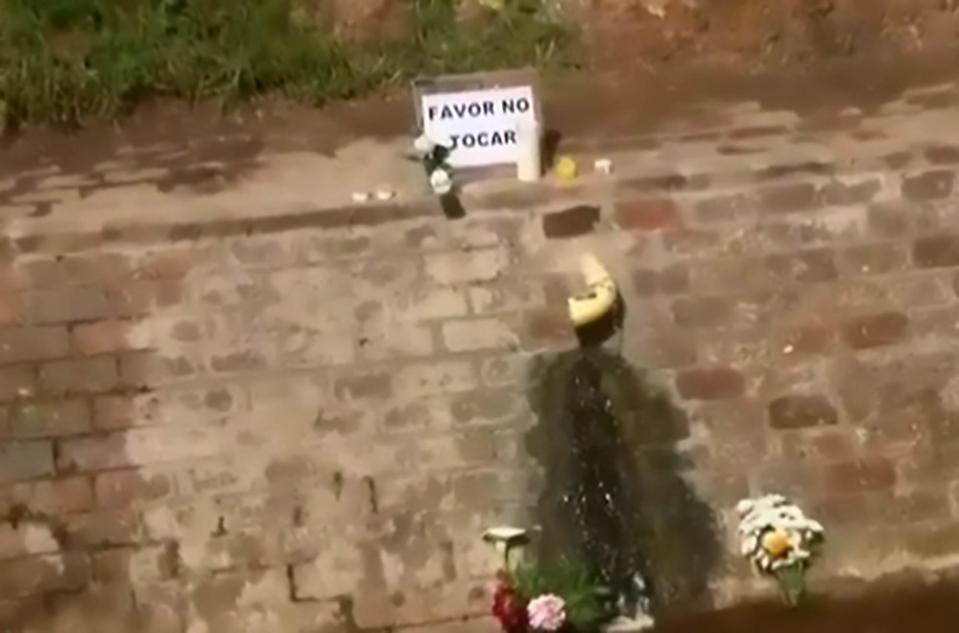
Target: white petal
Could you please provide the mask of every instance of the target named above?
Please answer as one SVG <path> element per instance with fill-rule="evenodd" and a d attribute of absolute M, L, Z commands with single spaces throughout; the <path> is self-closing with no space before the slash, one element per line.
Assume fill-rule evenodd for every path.
<path fill-rule="evenodd" d="M 416 138 L 413 144 L 414 149 L 418 152 L 425 155 L 433 151 L 435 144 L 425 133 Z"/>
<path fill-rule="evenodd" d="M 452 187 L 452 182 L 448 173 L 442 169 L 435 169 L 430 176 L 430 183 L 434 192 L 441 195 L 449 192 Z"/>

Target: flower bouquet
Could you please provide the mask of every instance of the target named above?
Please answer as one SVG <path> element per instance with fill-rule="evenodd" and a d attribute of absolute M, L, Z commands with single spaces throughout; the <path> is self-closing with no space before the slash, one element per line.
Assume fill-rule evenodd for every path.
<path fill-rule="evenodd" d="M 450 145 L 444 142 L 439 142 L 422 133 L 413 143 L 414 154 L 422 163 L 429 179 L 430 185 L 434 193 L 438 195 L 443 195 L 452 191 L 452 168 L 447 161 L 451 151 Z"/>
<path fill-rule="evenodd" d="M 435 140 L 424 133 L 417 137 L 413 144 L 413 154 L 421 162 L 428 177 L 431 189 L 439 198 L 444 214 L 451 219 L 461 218 L 465 215 L 465 211 L 454 192 L 453 171 L 448 162 L 449 155 L 452 151 L 452 143 L 445 140 Z"/>
<path fill-rule="evenodd" d="M 571 633 L 584 633 L 598 630 L 599 626 L 612 618 L 614 614 L 609 605 L 605 603 L 603 589 L 585 569 L 566 563 L 553 567 L 544 567 L 534 564 L 521 566 L 512 572 L 501 570 L 497 575 L 491 611 L 505 633 L 520 633 L 565 631 Z"/>
<path fill-rule="evenodd" d="M 769 495 L 755 499 L 747 499 L 739 502 L 737 509 L 740 518 L 739 531 L 742 555 L 750 560 L 761 574 L 772 576 L 776 579 L 787 603 L 791 606 L 797 606 L 806 595 L 805 574 L 824 537 L 824 530 L 820 523 L 805 516 L 802 510 L 781 495 Z"/>

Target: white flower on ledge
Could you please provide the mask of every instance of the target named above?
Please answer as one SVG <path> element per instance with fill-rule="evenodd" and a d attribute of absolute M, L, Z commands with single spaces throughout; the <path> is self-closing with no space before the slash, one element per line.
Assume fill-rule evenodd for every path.
<path fill-rule="evenodd" d="M 813 548 L 823 538 L 824 528 L 819 522 L 807 517 L 800 508 L 781 495 L 769 495 L 755 499 L 742 500 L 736 507 L 740 517 L 739 532 L 741 554 L 752 561 L 762 573 L 770 573 L 809 560 L 813 554 Z"/>
<path fill-rule="evenodd" d="M 425 156 L 429 154 L 433 151 L 437 144 L 424 133 L 419 136 L 414 140 L 413 147 L 418 154 Z"/>
<path fill-rule="evenodd" d="M 437 168 L 430 175 L 430 184 L 434 192 L 438 195 L 443 195 L 449 192 L 452 188 L 452 180 L 448 172 L 441 168 Z"/>

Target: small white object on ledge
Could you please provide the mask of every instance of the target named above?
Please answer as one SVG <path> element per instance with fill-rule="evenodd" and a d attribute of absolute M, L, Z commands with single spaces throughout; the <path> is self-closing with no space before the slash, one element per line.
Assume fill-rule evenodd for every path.
<path fill-rule="evenodd" d="M 370 199 L 370 194 L 366 192 L 354 192 L 352 195 L 353 202 L 360 204 L 367 203 Z"/>
<path fill-rule="evenodd" d="M 612 172 L 612 161 L 607 158 L 597 159 L 594 163 L 594 170 L 598 173 L 606 175 L 610 175 Z"/>
<path fill-rule="evenodd" d="M 387 187 L 380 187 L 376 192 L 376 196 L 378 200 L 383 201 L 389 201 L 395 197 L 395 192 Z"/>

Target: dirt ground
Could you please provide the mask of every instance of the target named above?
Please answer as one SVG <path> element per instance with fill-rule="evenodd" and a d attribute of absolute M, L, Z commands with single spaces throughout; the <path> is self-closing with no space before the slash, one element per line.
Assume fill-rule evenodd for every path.
<path fill-rule="evenodd" d="M 794 111 L 811 125 L 831 125 L 843 110 L 853 105 L 867 114 L 911 87 L 932 85 L 954 79 L 956 48 L 906 55 L 888 52 L 874 58 L 829 59 L 786 67 L 771 67 L 759 71 L 701 61 L 655 67 L 623 67 L 600 73 L 583 72 L 545 78 L 543 94 L 546 128 L 559 132 L 563 139 L 595 139 L 633 137 L 711 127 L 716 102 L 754 102 L 761 108 Z M 43 128 L 24 129 L 0 138 L 0 176 L 55 165 L 66 171 L 81 170 L 96 162 L 113 158 L 132 147 L 171 146 L 184 147 L 192 164 L 200 160 L 224 165 L 243 164 L 268 151 L 305 151 L 331 155 L 352 140 L 363 137 L 380 139 L 414 134 L 413 107 L 406 88 L 399 86 L 366 99 L 334 104 L 320 110 L 267 100 L 226 113 L 215 103 L 188 104 L 161 100 L 146 103 L 119 122 L 87 121 L 82 129 L 69 131 Z M 210 143 L 219 138 L 230 142 Z"/>
<path fill-rule="evenodd" d="M 751 633 L 757 631 L 774 631 L 781 633 L 939 633 L 954 632 L 959 614 L 959 583 L 941 583 L 931 587 L 906 590 L 882 589 L 856 599 L 817 599 L 794 611 L 777 604 L 760 604 L 746 605 L 714 613 L 662 618 L 657 622 L 656 633 Z"/>

